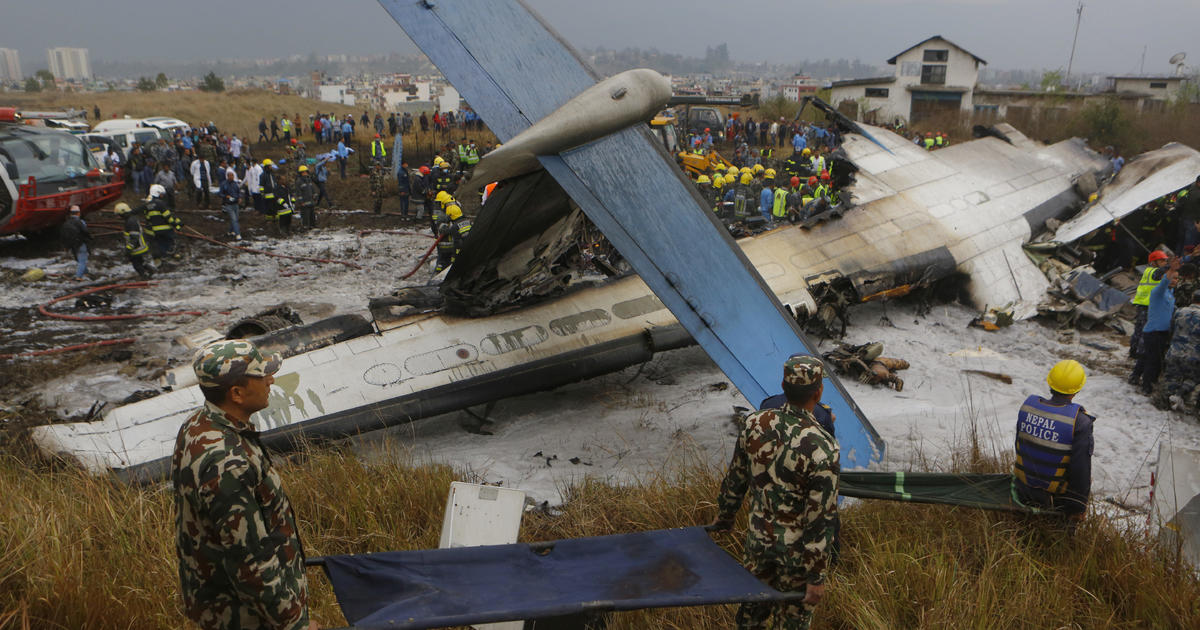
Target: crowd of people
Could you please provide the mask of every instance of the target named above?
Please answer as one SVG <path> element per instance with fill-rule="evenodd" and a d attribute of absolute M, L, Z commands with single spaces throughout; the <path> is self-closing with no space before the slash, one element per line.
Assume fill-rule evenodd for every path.
<path fill-rule="evenodd" d="M 832 153 L 841 144 L 841 135 L 834 125 L 811 124 L 806 122 L 755 122 L 752 117 L 743 124 L 731 116 L 723 134 L 731 146 L 730 158 L 709 160 L 706 172 L 693 173 L 701 196 L 708 207 L 729 225 L 770 227 L 783 222 L 803 222 L 837 214 L 846 207 L 835 178 L 836 165 Z M 711 128 L 689 135 L 688 144 L 694 154 L 707 155 L 715 149 Z M 790 147 L 791 151 L 786 157 L 776 147 Z"/>

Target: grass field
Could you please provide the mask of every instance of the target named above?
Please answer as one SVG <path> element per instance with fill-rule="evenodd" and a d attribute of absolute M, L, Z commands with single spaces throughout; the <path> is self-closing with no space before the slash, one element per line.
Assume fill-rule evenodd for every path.
<path fill-rule="evenodd" d="M 843 511 L 844 549 L 814 628 L 1200 628 L 1200 580 L 1171 555 L 1111 521 L 1092 515 L 1072 539 L 1020 517 L 963 509 L 866 501 Z M 66 468 L 33 467 L 7 455 L 0 462 L 0 628 L 182 628 L 178 597 L 171 494 L 168 487 L 132 488 Z M 437 547 L 448 484 L 462 476 L 445 466 L 414 461 L 397 446 L 393 463 L 367 465 L 344 452 L 324 448 L 309 450 L 283 465 L 282 475 L 295 505 L 309 556 Z M 658 474 L 623 487 L 592 480 L 565 490 L 567 501 L 560 514 L 526 513 L 520 539 L 530 541 L 628 532 L 708 523 L 715 515 L 713 502 L 721 471 L 687 460 L 666 462 Z M 732 627 L 733 606 L 713 606 L 616 614 L 609 627 L 625 629 L 668 628 L 707 630 Z M 324 628 L 344 625 L 328 584 L 318 571 L 310 571 L 312 611 Z M 733 554 L 740 554 L 740 535 L 721 535 L 717 540 Z"/>

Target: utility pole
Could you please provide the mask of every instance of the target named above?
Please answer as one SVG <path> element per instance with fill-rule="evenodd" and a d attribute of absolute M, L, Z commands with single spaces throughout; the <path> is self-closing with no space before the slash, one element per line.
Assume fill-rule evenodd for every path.
<path fill-rule="evenodd" d="M 1069 85 L 1073 65 L 1073 61 L 1075 54 L 1077 41 L 1081 20 L 1082 14 L 1084 7 L 1084 3 L 1080 0 L 1077 9 L 1077 19 L 1074 31 L 1073 41 L 1066 75 L 1064 78 Z"/>
<path fill-rule="evenodd" d="M 1142 54 L 1141 59 L 1139 73 L 1140 76 L 1144 76 L 1144 66 L 1147 49 L 1149 45 L 1144 45 Z"/>

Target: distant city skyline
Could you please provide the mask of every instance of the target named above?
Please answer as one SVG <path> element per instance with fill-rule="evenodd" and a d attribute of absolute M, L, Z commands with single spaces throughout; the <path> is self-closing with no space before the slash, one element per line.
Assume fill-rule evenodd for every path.
<path fill-rule="evenodd" d="M 1065 69 L 1070 55 L 1077 0 L 844 0 L 840 3 L 764 0 L 742 7 L 714 0 L 661 0 L 651 3 L 629 0 L 528 0 L 529 5 L 576 48 L 649 49 L 702 58 L 706 47 L 726 43 L 733 61 L 782 63 L 843 58 L 883 67 L 886 59 L 929 36 L 939 34 L 987 60 L 993 70 Z M 417 53 L 416 48 L 376 0 L 348 0 L 332 5 L 312 0 L 259 0 L 253 3 L 209 0 L 202 11 L 220 19 L 198 19 L 193 5 L 133 0 L 122 0 L 120 11 L 90 13 L 87 20 L 67 19 L 80 11 L 77 1 L 42 0 L 35 3 L 17 3 L 5 9 L 6 32 L 0 44 L 18 51 L 25 77 L 44 67 L 44 51 L 52 45 L 89 48 L 94 61 L 121 62 L 157 59 L 180 61 L 232 58 L 246 59 L 295 55 Z M 1166 61 L 1177 52 L 1188 52 L 1200 64 L 1200 47 L 1194 50 L 1193 24 L 1200 23 L 1200 1 L 1164 0 L 1137 6 L 1125 0 L 1089 0 L 1085 6 L 1073 68 L 1077 73 L 1168 74 L 1174 70 Z"/>

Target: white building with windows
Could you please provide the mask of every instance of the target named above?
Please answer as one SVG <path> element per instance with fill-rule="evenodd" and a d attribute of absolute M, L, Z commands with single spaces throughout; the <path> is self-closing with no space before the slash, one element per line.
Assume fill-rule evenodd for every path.
<path fill-rule="evenodd" d="M 9 82 L 22 80 L 23 77 L 20 66 L 18 51 L 14 49 L 0 48 L 0 81 Z"/>
<path fill-rule="evenodd" d="M 861 120 L 882 123 L 889 123 L 899 119 L 912 123 L 945 114 L 971 113 L 973 109 L 973 96 L 980 69 L 987 61 L 940 36 L 933 36 L 905 50 L 888 60 L 888 64 L 896 66 L 894 76 L 838 81 L 832 84 L 831 104 Z"/>
<path fill-rule="evenodd" d="M 326 102 L 352 106 L 356 104 L 356 96 L 351 92 L 346 84 L 335 84 L 333 85 L 321 85 L 317 86 L 319 100 Z"/>
<path fill-rule="evenodd" d="M 1174 101 L 1178 99 L 1181 86 L 1184 80 L 1183 76 L 1163 76 L 1159 77 L 1147 76 L 1112 76 L 1108 78 L 1111 83 L 1112 91 L 1120 95 L 1130 95 L 1147 96 L 1154 100 L 1167 101 Z"/>
<path fill-rule="evenodd" d="M 47 49 L 47 58 L 50 72 L 57 79 L 61 79 L 77 81 L 90 81 L 92 77 L 88 49 L 82 48 L 57 47 Z"/>

